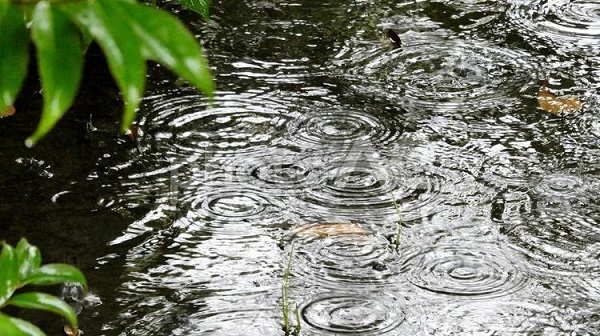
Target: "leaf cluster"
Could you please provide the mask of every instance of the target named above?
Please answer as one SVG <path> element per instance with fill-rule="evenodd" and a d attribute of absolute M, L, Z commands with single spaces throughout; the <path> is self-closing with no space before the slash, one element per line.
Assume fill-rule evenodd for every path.
<path fill-rule="evenodd" d="M 53 127 L 73 103 L 81 81 L 85 53 L 93 40 L 97 43 L 106 57 L 110 71 L 121 91 L 125 105 L 121 127 L 124 132 L 133 121 L 145 88 L 146 70 L 146 61 L 151 60 L 162 64 L 208 96 L 213 94 L 214 88 L 208 64 L 196 39 L 175 16 L 154 7 L 138 3 L 134 0 L 75 0 L 71 1 L 31 0 L 0 0 L 0 83 L 0 111 L 4 111 L 13 104 L 22 86 L 28 70 L 30 44 L 34 44 L 42 88 L 44 104 L 40 122 L 36 130 L 27 140 L 26 144 L 31 147 Z M 200 13 L 206 18 L 208 14 L 208 0 L 180 0 L 183 5 Z"/>
<path fill-rule="evenodd" d="M 37 292 L 26 292 L 15 294 L 17 290 L 27 285 L 54 285 L 66 282 L 80 283 L 87 291 L 87 282 L 82 273 L 75 267 L 63 264 L 51 264 L 41 265 L 41 254 L 38 248 L 29 244 L 26 239 L 21 239 L 15 247 L 2 242 L 2 250 L 0 254 L 0 308 L 10 305 L 22 308 L 44 310 L 60 315 L 67 319 L 72 328 L 77 330 L 77 317 L 71 306 L 53 295 Z M 0 310 L 0 335 L 29 336 L 41 336 L 45 335 L 38 327 L 27 321 L 4 314 Z"/>

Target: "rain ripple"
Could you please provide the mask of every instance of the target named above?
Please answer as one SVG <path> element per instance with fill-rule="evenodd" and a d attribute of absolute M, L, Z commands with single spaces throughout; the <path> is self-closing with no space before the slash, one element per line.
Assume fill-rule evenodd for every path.
<path fill-rule="evenodd" d="M 327 213 L 334 211 L 339 215 L 347 214 L 357 216 L 389 215 L 395 213 L 392 201 L 392 193 L 402 205 L 403 211 L 407 212 L 405 219 L 410 220 L 423 216 L 430 215 L 436 204 L 443 202 L 444 182 L 454 178 L 443 173 L 423 166 L 417 159 L 410 158 L 402 162 L 396 162 L 380 157 L 375 153 L 364 151 L 348 151 L 341 154 L 332 155 L 327 159 L 317 182 L 302 195 L 303 206 Z"/>
<path fill-rule="evenodd" d="M 549 198 L 560 199 L 576 199 L 587 202 L 590 197 L 594 197 L 587 190 L 597 185 L 598 183 L 590 179 L 584 179 L 578 176 L 563 174 L 553 174 L 544 176 L 537 184 L 534 189 L 540 196 Z"/>
<path fill-rule="evenodd" d="M 353 59 L 354 53 L 341 54 L 337 57 L 350 57 L 350 60 L 340 60 L 340 64 L 347 67 L 346 73 L 353 79 L 358 90 L 362 92 L 387 96 L 391 100 L 403 99 L 409 103 L 433 107 L 456 108 L 468 103 L 470 107 L 484 108 L 516 103 L 511 97 L 519 96 L 519 92 L 530 86 L 538 70 L 530 55 L 522 51 L 503 49 L 482 40 L 462 40 L 457 38 L 439 37 L 429 34 L 418 35 L 414 34 L 405 37 L 407 45 L 400 51 L 395 50 L 388 52 L 381 48 L 373 48 L 370 54 L 357 61 Z"/>
<path fill-rule="evenodd" d="M 277 96 L 277 92 L 259 89 L 254 89 L 244 93 L 218 92 L 211 106 L 205 98 L 194 93 L 189 95 L 182 95 L 171 92 L 154 96 L 149 98 L 150 109 L 154 112 L 148 118 L 152 125 L 147 131 L 156 140 L 168 140 L 172 147 L 171 151 L 177 152 L 180 156 L 184 158 L 194 154 L 201 155 L 228 152 L 250 152 L 273 145 L 284 132 L 288 119 L 284 101 Z"/>
<path fill-rule="evenodd" d="M 521 270 L 516 266 L 514 253 L 505 249 L 501 249 L 493 244 L 486 244 L 482 246 L 442 245 L 424 249 L 408 260 L 411 268 L 408 272 L 408 278 L 411 283 L 424 290 L 432 293 L 456 296 L 466 296 L 479 299 L 486 299 L 508 295 L 523 289 L 527 281 Z"/>
<path fill-rule="evenodd" d="M 290 122 L 288 126 L 288 135 L 291 139 L 291 143 L 299 147 L 309 147 L 334 146 L 361 144 L 384 145 L 392 143 L 402 134 L 402 127 L 399 121 L 389 117 L 385 118 L 380 118 L 372 114 L 361 111 L 345 110 L 325 112 L 320 111 L 317 113 L 311 112 L 303 114 L 298 118 Z"/>
<path fill-rule="evenodd" d="M 325 238 L 316 236 L 304 236 L 300 234 L 295 238 L 297 249 L 296 256 L 299 260 L 294 262 L 294 274 L 309 282 L 313 282 L 321 287 L 332 289 L 339 288 L 340 284 L 353 285 L 353 288 L 362 288 L 369 290 L 380 286 L 385 287 L 385 280 L 394 273 L 391 266 L 395 264 L 389 248 L 389 241 L 378 235 L 354 234 L 345 234 L 334 235 Z"/>
<path fill-rule="evenodd" d="M 543 43 L 538 47 L 543 47 L 550 43 L 555 50 L 574 51 L 588 51 L 597 54 L 598 48 L 597 37 L 600 33 L 600 5 L 597 1 L 581 0 L 561 0 L 555 1 L 541 0 L 529 1 L 518 0 L 512 1 L 512 5 L 507 12 L 508 16 L 519 29 L 520 33 L 537 37 L 537 39 L 526 39 L 534 43 Z"/>
<path fill-rule="evenodd" d="M 600 262 L 596 253 L 590 253 L 590 247 L 600 241 L 600 226 L 597 221 L 592 218 L 573 212 L 556 214 L 551 213 L 533 216 L 518 222 L 508 233 L 515 243 L 529 258 L 529 262 L 533 267 L 528 268 L 544 278 L 555 276 L 563 278 L 559 281 L 565 281 L 565 276 L 600 274 Z"/>
<path fill-rule="evenodd" d="M 424 323 L 426 332 L 422 335 L 476 335 L 480 336 L 489 335 L 556 335 L 556 329 L 548 326 L 549 321 L 540 317 L 544 309 L 551 310 L 551 306 L 532 302 L 506 301 L 474 301 L 469 303 L 449 304 L 443 307 L 432 307 L 432 311 Z"/>
<path fill-rule="evenodd" d="M 275 199 L 249 186 L 237 183 L 224 183 L 219 185 L 212 185 L 204 190 L 199 190 L 193 191 L 188 197 L 184 197 L 182 201 L 190 204 L 190 211 L 186 217 L 193 222 L 197 222 L 215 229 L 224 225 L 229 225 L 243 221 L 243 222 L 256 224 L 258 222 L 265 226 L 281 219 L 280 214 L 281 204 Z M 232 230 L 232 228 L 223 228 L 223 234 L 231 234 L 240 235 L 239 230 Z"/>
<path fill-rule="evenodd" d="M 314 297 L 310 303 L 303 307 L 301 312 L 303 320 L 310 326 L 309 332 L 316 331 L 318 335 L 331 334 L 374 335 L 393 334 L 405 318 L 404 313 L 397 305 L 395 300 L 385 295 L 370 296 L 364 295 L 354 295 L 331 293 L 324 293 Z"/>
<path fill-rule="evenodd" d="M 256 153 L 250 156 L 244 155 L 238 155 L 233 158 L 220 164 L 236 179 L 244 181 L 259 188 L 270 195 L 290 195 L 299 193 L 316 184 L 322 164 L 322 158 L 316 157 L 283 149 L 280 150 Z"/>

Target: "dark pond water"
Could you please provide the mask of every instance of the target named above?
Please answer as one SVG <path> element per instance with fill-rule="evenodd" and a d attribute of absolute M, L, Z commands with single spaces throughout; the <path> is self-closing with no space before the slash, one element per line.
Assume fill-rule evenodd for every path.
<path fill-rule="evenodd" d="M 600 86 L 600 2 L 579 0 L 491 1 L 259 1 L 215 0 L 209 25 L 169 4 L 190 25 L 209 55 L 219 89 L 213 104 L 157 66 L 152 68 L 148 93 L 139 116 L 142 133 L 135 144 L 101 132 L 85 135 L 85 123 L 93 111 L 96 128 L 113 128 L 121 107 L 115 99 L 84 104 L 41 145 L 32 150 L 23 149 L 22 140 L 31 129 L 18 119 L 2 121 L 3 145 L 1 233 L 12 241 L 23 235 L 41 247 L 48 261 L 74 262 L 87 273 L 92 292 L 80 316 L 85 335 L 282 335 L 281 290 L 286 260 L 294 245 L 289 300 L 300 309 L 302 335 L 600 335 L 600 125 L 597 90 Z M 583 103 L 583 109 L 558 116 L 540 109 L 537 97 L 543 85 L 556 97 L 573 97 Z M 310 234 L 314 223 L 355 223 L 363 230 L 354 234 Z M 400 247 L 394 247 L 398 219 L 391 197 L 398 200 L 404 219 Z M 383 39 L 388 28 L 396 30 L 404 43 L 399 50 Z M 47 327 L 59 333 L 60 325 Z"/>

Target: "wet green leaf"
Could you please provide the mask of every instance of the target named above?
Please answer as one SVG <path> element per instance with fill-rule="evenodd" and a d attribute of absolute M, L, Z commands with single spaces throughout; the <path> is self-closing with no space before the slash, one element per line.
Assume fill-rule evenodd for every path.
<path fill-rule="evenodd" d="M 86 52 L 93 41 L 93 37 L 90 32 L 88 28 L 89 27 L 78 25 L 79 32 L 83 51 Z"/>
<path fill-rule="evenodd" d="M 20 319 L 11 317 L 0 313 L 0 335 L 13 336 L 46 336 L 39 328 L 27 321 Z"/>
<path fill-rule="evenodd" d="M 71 23 L 66 15 L 47 1 L 42 1 L 36 5 L 33 16 L 32 37 L 36 48 L 40 75 L 43 89 L 44 105 L 41 120 L 34 134 L 27 140 L 29 145 L 33 145 L 53 127 L 71 105 L 77 92 L 81 79 L 83 62 L 82 47 L 79 31 L 75 25 Z"/>
<path fill-rule="evenodd" d="M 65 302 L 54 296 L 44 293 L 28 292 L 30 293 L 25 293 L 16 295 L 7 302 L 7 304 L 13 305 L 21 308 L 42 310 L 51 312 L 60 315 L 68 320 L 71 326 L 77 327 L 77 317 L 71 306 Z"/>
<path fill-rule="evenodd" d="M 22 13 L 14 6 L 8 5 L 5 0 L 1 0 L 0 10 L 3 12 L 0 21 L 0 111 L 4 111 L 9 106 L 13 104 L 26 76 L 29 57 L 29 35 L 26 29 Z"/>
<path fill-rule="evenodd" d="M 34 246 L 30 245 L 26 239 L 22 238 L 17 245 L 15 249 L 18 267 L 18 277 L 19 281 L 25 280 L 30 273 L 35 269 L 39 268 L 41 264 L 41 254 L 38 248 Z"/>
<path fill-rule="evenodd" d="M 2 307 L 7 300 L 12 296 L 18 285 L 18 267 L 16 254 L 13 247 L 3 242 L 2 250 L 0 253 L 0 307 Z"/>
<path fill-rule="evenodd" d="M 87 283 L 85 278 L 81 272 L 76 268 L 72 266 L 64 264 L 47 264 L 33 271 L 23 282 L 23 284 L 46 285 L 53 285 L 68 281 L 73 282 L 81 283 L 87 291 Z"/>
<path fill-rule="evenodd" d="M 209 20 L 209 10 L 210 0 L 180 0 L 180 2 L 183 6 L 196 12 L 202 15 L 205 20 Z"/>
<path fill-rule="evenodd" d="M 6 13 L 10 5 L 10 1 L 8 0 L 0 0 L 0 20 L 2 20 L 2 19 Z"/>
<path fill-rule="evenodd" d="M 131 27 L 126 18 L 121 13 L 112 11 L 108 6 L 112 3 L 126 3 L 122 0 L 106 1 L 87 1 L 66 4 L 61 7 L 70 17 L 80 25 L 88 27 L 91 34 L 100 46 L 106 56 L 111 72 L 123 94 L 125 102 L 125 109 L 122 126 L 123 130 L 127 129 L 133 120 L 144 90 L 145 82 L 146 67 L 139 41 L 131 33 Z M 142 18 L 147 21 L 150 18 Z"/>
<path fill-rule="evenodd" d="M 119 1 L 111 1 L 105 3 L 107 9 L 117 17 L 131 25 L 131 30 L 138 38 L 145 56 L 166 66 L 182 78 L 186 80 L 209 96 L 213 96 L 214 88 L 212 78 L 208 64 L 202 53 L 199 43 L 175 17 L 157 9 L 142 5 Z"/>

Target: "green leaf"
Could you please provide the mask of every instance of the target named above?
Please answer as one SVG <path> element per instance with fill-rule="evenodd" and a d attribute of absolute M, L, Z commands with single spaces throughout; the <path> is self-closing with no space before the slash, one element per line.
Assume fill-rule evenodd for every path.
<path fill-rule="evenodd" d="M 0 313 L 0 335 L 13 336 L 45 336 L 45 334 L 36 326 L 24 320 L 16 318 L 11 317 L 4 314 Z"/>
<path fill-rule="evenodd" d="M 12 295 L 17 288 L 18 284 L 18 269 L 17 258 L 13 247 L 3 242 L 2 250 L 0 253 L 0 306 L 1 308 Z"/>
<path fill-rule="evenodd" d="M 205 20 L 209 20 L 209 10 L 210 0 L 180 0 L 180 2 L 183 6 L 196 12 L 202 15 Z"/>
<path fill-rule="evenodd" d="M 124 96 L 125 104 L 125 109 L 122 126 L 123 130 L 127 129 L 133 120 L 144 90 L 145 82 L 146 67 L 139 41 L 131 32 L 131 26 L 121 14 L 111 11 L 109 4 L 115 2 L 123 2 L 118 0 L 106 1 L 101 1 L 85 0 L 60 6 L 70 17 L 80 25 L 87 27 L 94 38 L 102 49 L 107 59 L 110 70 Z"/>
<path fill-rule="evenodd" d="M 33 270 L 39 268 L 41 264 L 41 254 L 38 248 L 34 246 L 30 245 L 26 239 L 22 238 L 17 245 L 15 251 L 17 260 L 18 268 L 18 280 L 21 281 L 26 278 Z"/>
<path fill-rule="evenodd" d="M 120 1 L 105 1 L 105 5 L 108 10 L 121 20 L 129 23 L 132 31 L 142 43 L 143 52 L 146 57 L 165 65 L 178 75 L 209 96 L 213 96 L 214 88 L 208 63 L 204 57 L 198 42 L 181 23 L 174 16 L 162 11 L 148 6 Z"/>
<path fill-rule="evenodd" d="M 49 294 L 43 293 L 30 292 L 17 295 L 10 299 L 7 303 L 8 304 L 27 309 L 35 309 L 47 311 L 60 315 L 67 319 L 72 327 L 77 327 L 77 317 L 74 311 L 70 305 L 56 297 Z"/>
<path fill-rule="evenodd" d="M 90 32 L 88 28 L 89 27 L 78 25 L 77 25 L 79 30 L 80 38 L 82 46 L 83 52 L 84 55 L 93 41 L 93 37 Z"/>
<path fill-rule="evenodd" d="M 13 104 L 26 76 L 29 57 L 29 35 L 26 29 L 22 13 L 14 6 L 6 4 L 6 0 L 0 0 L 0 37 L 0 111 Z"/>
<path fill-rule="evenodd" d="M 40 285 L 52 285 L 59 284 L 63 282 L 74 282 L 81 283 L 87 291 L 87 281 L 81 272 L 76 268 L 72 266 L 64 264 L 46 264 L 35 270 L 23 281 L 23 285 L 27 284 Z"/>
<path fill-rule="evenodd" d="M 47 1 L 41 1 L 36 5 L 33 15 L 32 36 L 37 52 L 37 56 L 43 91 L 44 105 L 41 119 L 37 129 L 27 141 L 28 146 L 33 145 L 54 126 L 72 104 L 81 81 L 83 60 L 81 39 L 77 27 L 71 23 L 66 15 Z"/>
<path fill-rule="evenodd" d="M 1 21 L 7 11 L 9 6 L 10 6 L 10 1 L 8 0 L 0 0 L 0 19 Z"/>

